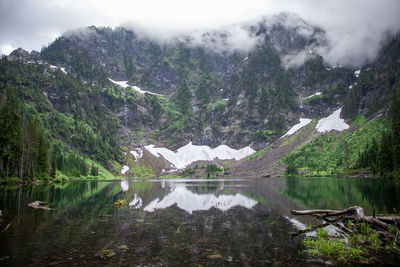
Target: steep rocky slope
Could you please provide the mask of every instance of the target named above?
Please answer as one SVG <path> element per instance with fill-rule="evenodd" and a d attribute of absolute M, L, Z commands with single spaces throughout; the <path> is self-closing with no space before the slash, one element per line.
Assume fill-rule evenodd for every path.
<path fill-rule="evenodd" d="M 63 67 L 79 80 L 97 87 L 115 87 L 105 78 L 111 78 L 116 81 L 125 80 L 131 85 L 148 91 L 165 95 L 165 97 L 147 96 L 141 101 L 130 92 L 119 87 L 120 95 L 113 110 L 121 119 L 120 139 L 123 144 L 129 146 L 152 141 L 171 148 L 176 148 L 184 145 L 190 141 L 200 145 L 217 146 L 224 143 L 236 149 L 250 144 L 255 149 L 261 148 L 285 132 L 288 127 L 296 122 L 300 116 L 324 116 L 339 106 L 346 94 L 346 90 L 355 80 L 352 70 L 341 68 L 328 68 L 321 57 L 313 53 L 312 49 L 325 43 L 324 33 L 321 29 L 311 26 L 292 14 L 282 14 L 273 20 L 265 19 L 252 25 L 234 26 L 247 35 L 249 48 L 243 49 L 234 45 L 234 33 L 228 30 L 200 33 L 184 36 L 178 36 L 166 42 L 149 39 L 131 29 L 121 28 L 112 29 L 91 27 L 69 32 L 65 34 L 41 52 L 42 57 L 52 64 Z M 306 50 L 307 54 L 301 58 L 307 62 L 300 68 L 284 68 L 294 64 L 299 54 L 303 55 Z M 324 94 L 318 101 L 303 101 L 304 97 L 311 95 L 318 91 Z M 135 132 L 144 133 L 140 138 Z"/>

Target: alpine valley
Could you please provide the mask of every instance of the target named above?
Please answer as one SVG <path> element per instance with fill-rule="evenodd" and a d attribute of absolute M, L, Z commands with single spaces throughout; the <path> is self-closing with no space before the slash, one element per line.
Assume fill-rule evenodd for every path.
<path fill-rule="evenodd" d="M 400 176 L 400 34 L 388 35 L 377 57 L 361 66 L 350 66 L 328 63 L 320 52 L 330 46 L 325 30 L 309 24 L 294 14 L 283 13 L 279 15 L 225 29 L 178 35 L 167 40 L 154 37 L 131 26 L 111 28 L 93 26 L 67 32 L 39 52 L 28 52 L 20 48 L 0 59 L 0 175 L 5 180 L 61 180 L 73 177 L 92 178 L 111 178 L 117 176 L 137 178 L 165 177 L 268 176 L 286 173 L 314 176 L 324 175 Z M 246 42 L 237 44 L 238 35 L 245 36 Z"/>

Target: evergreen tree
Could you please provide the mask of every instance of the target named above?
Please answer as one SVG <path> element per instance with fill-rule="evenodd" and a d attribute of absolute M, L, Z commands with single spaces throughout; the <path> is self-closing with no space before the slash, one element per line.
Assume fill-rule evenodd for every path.
<path fill-rule="evenodd" d="M 269 103 L 269 96 L 267 91 L 268 90 L 264 88 L 261 90 L 261 94 L 260 96 L 258 106 L 259 104 L 259 113 L 261 116 L 265 116 L 267 114 Z"/>
<path fill-rule="evenodd" d="M 392 140 L 392 136 L 391 131 L 386 131 L 382 136 L 381 143 L 378 155 L 378 171 L 380 175 L 382 177 L 393 171 L 393 159 Z"/>
<path fill-rule="evenodd" d="M 344 151 L 343 159 L 345 166 L 346 169 L 350 168 L 349 167 L 349 151 L 347 142 L 344 137 L 343 141 Z"/>
<path fill-rule="evenodd" d="M 366 147 L 363 150 L 359 152 L 358 158 L 355 165 L 356 168 L 367 168 L 373 173 L 377 173 L 377 161 L 379 149 L 379 146 L 375 138 L 373 138 L 371 144 L 367 143 Z"/>
<path fill-rule="evenodd" d="M 98 169 L 99 168 L 93 165 L 95 164 L 92 164 L 90 174 L 93 176 L 98 176 L 99 174 Z"/>
<path fill-rule="evenodd" d="M 180 112 L 184 114 L 190 114 L 191 108 L 191 93 L 187 84 L 185 80 L 181 78 L 178 84 L 176 93 L 174 97 L 176 103 Z"/>
<path fill-rule="evenodd" d="M 287 162 L 286 174 L 291 175 L 296 175 L 298 174 L 298 170 L 295 165 L 294 162 L 293 158 L 291 157 L 290 157 L 286 160 Z"/>
<path fill-rule="evenodd" d="M 203 75 L 201 76 L 199 85 L 198 89 L 196 93 L 197 97 L 203 106 L 209 103 L 209 97 L 211 86 L 210 77 L 207 73 L 207 75 Z"/>
<path fill-rule="evenodd" d="M 55 178 L 56 176 L 56 168 L 57 170 L 56 161 L 56 156 L 54 152 L 54 147 L 53 147 L 51 155 L 50 172 L 50 176 L 51 178 Z"/>
<path fill-rule="evenodd" d="M 373 138 L 372 143 L 372 144 L 369 149 L 368 154 L 368 164 L 372 173 L 377 173 L 377 161 L 379 150 L 378 142 L 377 142 L 375 138 Z"/>
<path fill-rule="evenodd" d="M 0 114 L 0 173 L 2 177 L 6 177 L 17 176 L 19 171 L 22 144 L 21 143 L 21 117 L 19 111 L 20 109 L 18 101 L 15 96 L 13 91 L 10 88 L 7 92 L 5 99 L 5 103 L 3 107 L 1 107 Z"/>
<path fill-rule="evenodd" d="M 393 166 L 395 170 L 399 171 L 400 169 L 400 97 L 396 91 L 393 95 L 392 100 L 391 125 L 392 131 L 392 137 L 393 157 Z"/>
<path fill-rule="evenodd" d="M 49 158 L 49 146 L 43 135 L 39 130 L 37 133 L 38 154 L 37 161 L 37 174 L 39 179 L 45 179 L 49 177 L 49 172 L 50 168 L 49 163 L 50 163 Z"/>

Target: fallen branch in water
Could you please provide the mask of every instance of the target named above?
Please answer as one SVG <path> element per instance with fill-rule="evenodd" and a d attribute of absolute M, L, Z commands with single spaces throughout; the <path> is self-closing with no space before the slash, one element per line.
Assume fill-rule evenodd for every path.
<path fill-rule="evenodd" d="M 311 215 L 319 219 L 322 219 L 329 222 L 329 217 L 335 217 L 342 216 L 343 220 L 343 216 L 347 216 L 351 215 L 353 217 L 346 217 L 349 219 L 353 219 L 370 224 L 372 227 L 381 229 L 387 231 L 390 224 L 395 225 L 400 222 L 400 218 L 391 216 L 385 217 L 380 217 L 366 216 L 362 207 L 357 206 L 353 206 L 348 208 L 344 210 L 323 210 L 319 209 L 313 210 L 291 210 L 291 215 Z"/>
<path fill-rule="evenodd" d="M 2 231 L 2 233 L 8 230 L 10 226 L 11 226 L 15 219 L 13 219 Z"/>
<path fill-rule="evenodd" d="M 53 210 L 53 209 L 46 206 L 46 205 L 50 204 L 48 202 L 36 201 L 29 203 L 28 206 L 34 208 L 34 209 L 38 209 Z"/>
<path fill-rule="evenodd" d="M 306 233 L 316 231 L 316 235 L 310 238 L 306 237 L 304 241 L 305 246 L 311 250 L 314 256 L 320 256 L 335 260 L 341 263 L 355 262 L 360 263 L 382 263 L 381 260 L 385 261 L 395 258 L 396 260 L 400 259 L 400 248 L 399 244 L 400 230 L 400 217 L 392 216 L 366 216 L 362 207 L 354 206 L 343 210 L 325 210 L 321 209 L 309 210 L 291 210 L 291 215 L 309 215 L 323 221 L 320 225 L 311 226 L 292 235 L 294 237 Z M 329 225 L 333 225 L 341 236 L 333 235 L 329 235 L 327 230 L 323 228 Z M 386 263 L 393 264 L 390 261 Z"/>

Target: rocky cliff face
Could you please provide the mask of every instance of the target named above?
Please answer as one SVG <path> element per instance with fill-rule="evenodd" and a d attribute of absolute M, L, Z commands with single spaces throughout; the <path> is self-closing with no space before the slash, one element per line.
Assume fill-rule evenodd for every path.
<path fill-rule="evenodd" d="M 65 68 L 69 74 L 84 83 L 92 85 L 94 89 L 104 91 L 102 101 L 120 120 L 120 143 L 129 147 L 145 143 L 155 143 L 173 148 L 181 146 L 189 142 L 213 146 L 224 144 L 237 148 L 249 145 L 256 149 L 263 147 L 280 136 L 301 117 L 315 118 L 325 116 L 342 105 L 351 85 L 356 81 L 354 70 L 344 68 L 328 66 L 320 56 L 314 53 L 314 48 L 326 43 L 323 31 L 290 14 L 283 14 L 273 19 L 265 19 L 252 25 L 239 25 L 234 31 L 208 32 L 176 37 L 164 42 L 156 41 L 136 33 L 133 29 L 121 28 L 114 29 L 90 27 L 66 33 L 42 51 L 40 57 L 47 62 Z M 133 88 L 122 88 L 110 82 L 107 78 L 119 81 L 124 80 L 145 90 L 164 95 L 160 96 L 138 94 Z M 247 41 L 241 46 L 235 43 L 234 34 L 238 32 L 246 34 Z"/>

